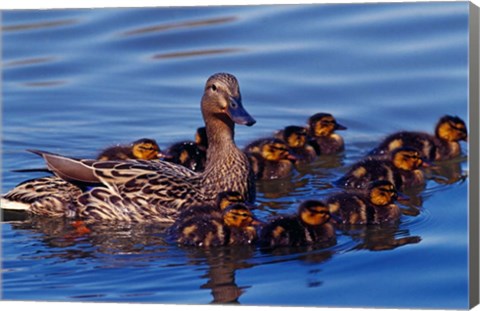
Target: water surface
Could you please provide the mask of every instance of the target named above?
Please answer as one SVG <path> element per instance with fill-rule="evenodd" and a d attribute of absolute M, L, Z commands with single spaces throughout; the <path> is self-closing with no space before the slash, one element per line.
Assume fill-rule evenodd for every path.
<path fill-rule="evenodd" d="M 468 3 L 417 3 L 404 4 L 249 6 L 228 7 L 3 11 L 2 17 L 3 61 L 3 135 L 2 194 L 21 181 L 43 175 L 39 173 L 12 173 L 13 169 L 42 167 L 43 161 L 25 149 L 40 149 L 77 157 L 94 157 L 104 146 L 130 142 L 142 137 L 155 138 L 164 149 L 178 140 L 192 139 L 195 129 L 202 124 L 199 103 L 207 76 L 220 71 L 234 73 L 239 80 L 245 108 L 258 120 L 254 127 L 236 127 L 236 142 L 240 146 L 288 125 L 302 125 L 315 112 L 330 112 L 349 129 L 343 133 L 347 152 L 337 157 L 320 157 L 315 163 L 300 168 L 287 180 L 258 183 L 257 216 L 265 220 L 276 215 L 294 213 L 300 201 L 336 192 L 331 183 L 387 134 L 402 129 L 432 132 L 435 123 L 443 114 L 455 114 L 467 120 L 468 61 Z M 418 216 L 403 216 L 400 225 L 338 233 L 338 245 L 325 249 L 312 247 L 278 249 L 271 252 L 252 247 L 205 249 L 182 248 L 167 242 L 159 226 L 121 226 L 113 228 L 97 228 L 83 237 L 75 234 L 70 223 L 57 220 L 19 217 L 2 222 L 3 298 L 8 300 L 103 301 L 182 303 L 236 302 L 249 305 L 342 306 L 443 308 L 467 308 L 468 300 L 467 178 L 462 178 L 468 168 L 465 156 L 440 165 L 442 169 L 423 191 L 411 193 Z"/>

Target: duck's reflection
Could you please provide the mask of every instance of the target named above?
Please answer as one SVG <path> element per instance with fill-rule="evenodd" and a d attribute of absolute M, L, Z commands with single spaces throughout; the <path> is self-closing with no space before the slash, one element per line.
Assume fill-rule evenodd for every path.
<path fill-rule="evenodd" d="M 207 271 L 202 277 L 208 281 L 200 287 L 203 289 L 210 289 L 213 297 L 212 303 L 222 303 L 220 304 L 232 303 L 236 304 L 239 303 L 239 298 L 250 285 L 241 286 L 237 285 L 235 278 L 236 271 L 242 269 L 248 269 L 255 265 L 247 261 L 254 256 L 255 250 L 254 246 L 244 245 L 245 246 L 221 247 L 205 249 L 192 248 L 194 247 L 185 248 L 188 257 L 196 260 L 203 259 L 207 265 Z"/>
<path fill-rule="evenodd" d="M 418 243 L 422 240 L 420 236 L 414 236 L 410 235 L 409 230 L 403 229 L 399 229 L 399 224 L 384 224 L 386 225 L 364 226 L 355 225 L 343 226 L 340 229 L 343 234 L 351 237 L 356 245 L 351 249 L 355 250 L 364 249 L 374 251 L 380 251 L 391 250 L 405 245 Z"/>

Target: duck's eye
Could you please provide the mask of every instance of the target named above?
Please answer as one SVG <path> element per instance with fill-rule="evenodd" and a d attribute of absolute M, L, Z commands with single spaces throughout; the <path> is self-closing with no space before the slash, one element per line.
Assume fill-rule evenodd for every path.
<path fill-rule="evenodd" d="M 236 109 L 238 105 L 235 101 L 231 101 L 230 104 L 231 108 Z"/>
<path fill-rule="evenodd" d="M 211 84 L 213 85 L 211 87 L 212 91 L 217 91 L 217 88 L 215 84 Z"/>

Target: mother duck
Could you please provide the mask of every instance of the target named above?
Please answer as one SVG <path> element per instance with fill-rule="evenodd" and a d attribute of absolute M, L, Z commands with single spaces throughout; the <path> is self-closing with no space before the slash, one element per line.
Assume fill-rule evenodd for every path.
<path fill-rule="evenodd" d="M 218 193 L 229 190 L 239 191 L 249 202 L 255 201 L 255 180 L 247 158 L 236 146 L 234 140 L 234 123 L 250 126 L 256 122 L 243 107 L 238 82 L 233 75 L 226 73 L 216 73 L 207 80 L 201 103 L 201 111 L 205 122 L 208 141 L 207 162 L 204 172 L 196 173 L 182 166 L 158 160 L 148 161 L 138 160 L 114 161 L 81 160 L 41 151 L 33 151 L 44 158 L 48 167 L 56 176 L 35 179 L 23 182 L 2 197 L 2 209 L 23 209 L 33 214 L 62 217 L 75 217 L 90 221 L 98 221 L 173 222 L 179 211 L 193 205 L 209 204 L 214 205 Z"/>

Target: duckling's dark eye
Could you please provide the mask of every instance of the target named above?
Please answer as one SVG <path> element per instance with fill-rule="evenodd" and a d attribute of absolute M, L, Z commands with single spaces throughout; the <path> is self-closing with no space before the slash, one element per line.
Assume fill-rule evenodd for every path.
<path fill-rule="evenodd" d="M 212 91 L 217 91 L 217 88 L 215 84 L 211 84 L 213 85 L 211 87 Z"/>

